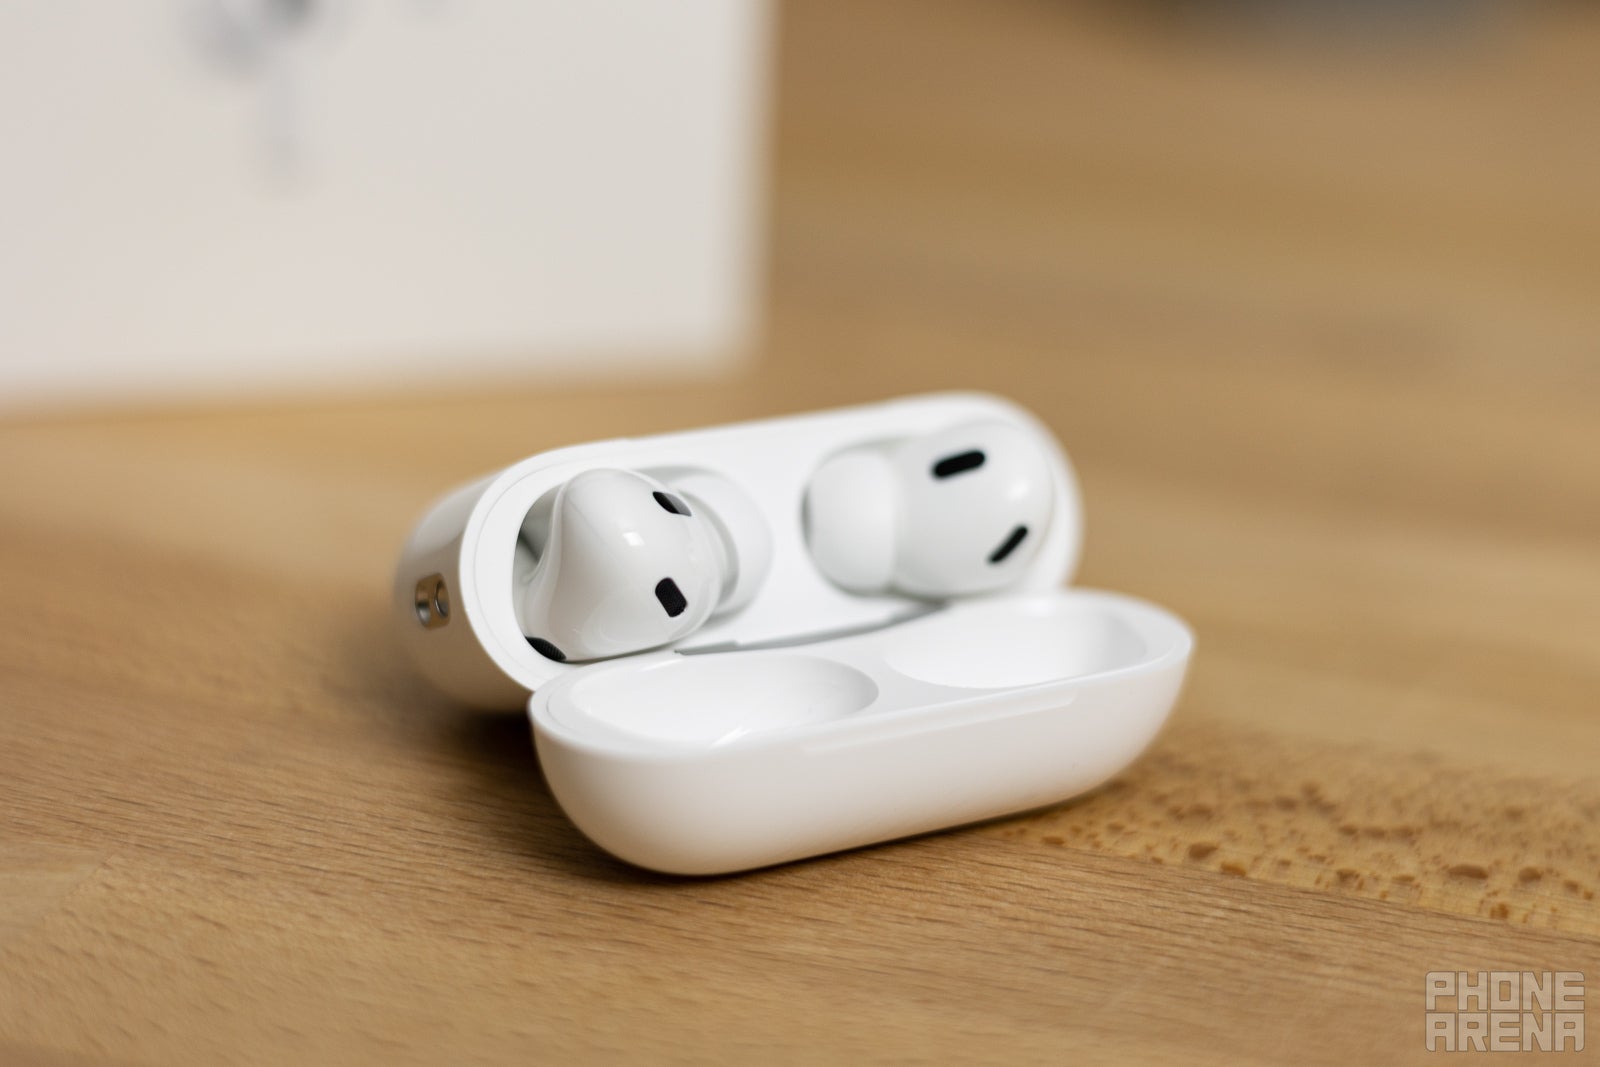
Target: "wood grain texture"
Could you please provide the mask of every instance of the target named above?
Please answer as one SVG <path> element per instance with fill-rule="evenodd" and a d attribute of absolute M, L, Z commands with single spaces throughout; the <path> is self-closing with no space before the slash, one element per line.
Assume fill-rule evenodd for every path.
<path fill-rule="evenodd" d="M 1423 1058 L 1423 979 L 1429 969 L 1579 970 L 1600 981 L 1600 393 L 1600 141 L 1585 135 L 1600 109 L 1600 23 L 1579 5 L 1525 8 L 1496 34 L 1395 62 L 1159 31 L 1107 9 L 1033 4 L 790 4 L 782 25 L 769 326 L 760 361 L 731 379 L 347 399 L 337 403 L 43 420 L 0 425 L 0 585 L 12 617 L 0 653 L 0 1061 L 26 1063 L 788 1061 L 1400 1062 Z M 454 483 L 545 447 L 953 387 L 980 387 L 1022 398 L 1057 430 L 1079 466 L 1089 523 L 1081 583 L 1148 595 L 1192 621 L 1200 648 L 1176 718 L 1143 761 L 1093 796 L 1033 815 L 734 878 L 688 881 L 643 875 L 596 852 L 562 817 L 542 783 L 523 721 L 465 715 L 417 687 L 384 629 L 388 573 L 402 536 L 426 500 Z"/>

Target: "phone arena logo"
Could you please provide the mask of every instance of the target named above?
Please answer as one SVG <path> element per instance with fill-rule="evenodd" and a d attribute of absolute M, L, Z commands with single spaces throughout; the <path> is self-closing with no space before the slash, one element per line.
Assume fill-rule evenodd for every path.
<path fill-rule="evenodd" d="M 1584 975 L 1580 972 L 1547 972 L 1489 971 L 1469 972 L 1435 971 L 1426 974 L 1426 1046 L 1429 1051 L 1582 1051 L 1584 1047 Z"/>

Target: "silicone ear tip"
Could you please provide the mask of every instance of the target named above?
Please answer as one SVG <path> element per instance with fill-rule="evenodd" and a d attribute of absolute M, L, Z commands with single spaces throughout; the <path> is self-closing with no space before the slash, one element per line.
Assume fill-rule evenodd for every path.
<path fill-rule="evenodd" d="M 690 504 L 700 504 L 696 514 L 702 514 L 714 530 L 724 572 L 724 584 L 721 601 L 713 615 L 720 615 L 739 610 L 753 600 L 771 569 L 773 554 L 772 534 L 760 511 L 748 496 L 725 478 L 704 472 L 692 472 L 671 479 L 672 488 L 683 494 Z"/>
<path fill-rule="evenodd" d="M 806 539 L 816 565 L 831 581 L 850 592 L 861 594 L 885 591 L 893 574 L 895 543 L 895 497 L 891 466 L 877 450 L 853 450 L 828 459 L 813 476 L 805 498 L 804 519 Z"/>

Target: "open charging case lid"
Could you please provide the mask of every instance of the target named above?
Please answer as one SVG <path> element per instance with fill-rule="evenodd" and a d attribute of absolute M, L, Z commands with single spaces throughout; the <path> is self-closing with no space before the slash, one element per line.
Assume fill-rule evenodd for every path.
<path fill-rule="evenodd" d="M 526 699 L 541 764 L 554 796 L 579 829 L 608 851 L 640 866 L 673 873 L 710 874 L 753 868 L 1041 807 L 1091 789 L 1127 766 L 1155 736 L 1176 699 L 1193 642 L 1186 625 L 1165 610 L 1126 596 L 1065 588 L 1079 554 L 1082 526 L 1076 480 L 1053 435 L 1023 410 L 998 398 L 976 394 L 936 394 L 840 410 L 636 439 L 613 440 L 544 452 L 439 500 L 414 530 L 395 578 L 395 617 L 413 660 L 439 688 L 471 705 L 508 707 Z M 513 600 L 513 564 L 522 521 L 536 501 L 585 469 L 629 468 L 663 479 L 705 469 L 743 488 L 771 527 L 772 569 L 752 601 L 669 647 L 575 665 L 548 660 L 532 649 L 520 629 Z M 931 603 L 897 595 L 856 595 L 836 587 L 817 569 L 803 538 L 802 506 L 811 476 L 828 457 L 853 446 L 930 433 L 978 419 L 1000 419 L 1027 430 L 1049 456 L 1055 483 L 1054 510 L 1043 544 L 1017 583 L 1002 592 Z"/>

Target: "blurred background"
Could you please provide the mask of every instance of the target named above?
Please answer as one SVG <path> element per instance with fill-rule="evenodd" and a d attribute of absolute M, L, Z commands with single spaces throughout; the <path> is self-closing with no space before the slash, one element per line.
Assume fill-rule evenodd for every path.
<path fill-rule="evenodd" d="M 583 366 L 615 374 L 643 364 L 688 368 L 722 365 L 748 342 L 756 302 L 759 156 L 767 116 L 768 12 L 761 2 L 501 4 L 469 0 L 141 0 L 113 5 L 18 0 L 0 10 L 0 129 L 6 161 L 0 220 L 0 393 L 14 403 L 294 395 L 517 379 Z"/>
<path fill-rule="evenodd" d="M 1382 1011 L 1385 1037 L 1419 1024 L 1422 973 L 1436 965 L 1478 967 L 1486 919 L 1588 938 L 1505 958 L 1516 968 L 1579 967 L 1600 934 L 1600 716 L 1600 5 L 1556 0 L 1139 0 L 844 0 L 528 3 L 481 0 L 7 0 L 0 15 L 0 582 L 27 617 L 0 645 L 8 808 L 19 837 L 141 857 L 147 900 L 172 870 L 203 870 L 268 914 L 382 897 L 393 921 L 340 913 L 395 985 L 341 1001 L 343 958 L 308 937 L 288 964 L 267 941 L 244 955 L 174 912 L 170 927 L 254 971 L 233 983 L 120 958 L 99 971 L 45 945 L 34 955 L 38 1004 L 86 1004 L 147 1053 L 185 1030 L 139 1000 L 144 975 L 246 1018 L 274 1002 L 327 1025 L 404 1026 L 455 1006 L 482 1042 L 587 983 L 580 934 L 542 900 L 622 924 L 636 975 L 665 974 L 653 944 L 702 960 L 703 903 L 773 894 L 743 913 L 784 932 L 796 983 L 684 964 L 685 999 L 655 1021 L 691 1046 L 725 992 L 854 1019 L 826 991 L 903 977 L 896 1009 L 937 1028 L 998 972 L 995 936 L 1038 971 L 991 983 L 995 1004 L 1027 1001 L 1026 1026 L 1084 1028 L 1105 968 L 1121 968 L 1137 1023 L 1179 1048 L 1224 1005 L 1251 1022 L 1228 1035 L 1276 1063 L 1294 1034 Z M 1056 430 L 1082 478 L 1087 542 L 1078 582 L 1150 597 L 1192 622 L 1199 649 L 1174 721 L 1144 760 L 1095 797 L 1000 824 L 738 880 L 658 891 L 629 935 L 636 877 L 603 866 L 543 794 L 524 725 L 474 726 L 419 686 L 383 626 L 390 570 L 409 524 L 445 489 L 543 449 L 948 388 L 989 390 L 1021 400 Z M 538 995 L 504 988 L 469 945 L 436 932 L 510 913 L 540 932 L 511 948 Z M 979 945 L 948 990 L 906 973 L 940 966 L 876 920 L 952 898 L 938 952 Z M 996 877 L 1028 907 L 1028 927 L 965 901 Z M 0 1022 L 16 1041 L 73 1029 L 25 1019 L 31 1001 L 0 996 Z M 137 924 L 110 892 L 78 898 L 91 931 Z M 1058 940 L 1099 927 L 1116 948 L 1035 939 L 1040 915 Z M 1238 893 L 1239 908 L 1189 906 L 1190 893 Z M 1192 946 L 1170 949 L 1166 932 L 1201 914 Z M 1350 962 L 1384 989 L 1315 969 Z M 1258 939 L 1204 926 L 1225 912 Z M 1306 1011 L 1335 993 L 1362 1011 Z M 1302 971 L 1262 969 L 1299 951 Z M 538 956 L 570 934 L 574 956 Z M 216 898 L 197 874 L 196 910 Z"/>
<path fill-rule="evenodd" d="M 1432 376 L 1531 384 L 1593 385 L 1597 161 L 1593 5 L 1551 2 L 1326 4 L 1299 0 L 1196 0 L 1186 3 L 768 4 L 710 0 L 681 5 L 325 0 L 142 0 L 113 6 L 16 0 L 0 11 L 0 130 L 6 150 L 0 216 L 0 403 L 11 410 L 193 399 L 243 400 L 604 379 L 609 375 L 739 372 L 792 359 L 797 321 L 839 336 L 801 340 L 806 358 L 878 365 L 876 388 L 900 389 L 905 366 L 945 365 L 956 336 L 983 334 L 990 367 L 1184 357 L 1192 368 L 1260 359 L 1262 385 L 1296 376 L 1290 364 L 1336 362 L 1409 382 Z"/>
<path fill-rule="evenodd" d="M 141 583 L 183 582 L 183 559 L 260 567 L 288 582 L 325 577 L 381 590 L 393 546 L 428 499 L 453 484 L 543 448 L 947 388 L 980 388 L 1020 398 L 1052 424 L 1077 464 L 1087 496 L 1083 580 L 1171 604 L 1203 635 L 1191 708 L 1254 726 L 1266 716 L 1344 742 L 1371 737 L 1588 772 L 1599 749 L 1526 728 L 1528 701 L 1565 723 L 1588 722 L 1596 666 L 1600 360 L 1600 9 L 1587 3 L 997 2 L 495 4 L 462 0 L 145 0 L 116 5 L 16 0 L 0 9 L 0 429 L 14 532 L 69 545 L 110 512 L 134 540 L 171 550 L 178 574 L 140 573 Z"/>
<path fill-rule="evenodd" d="M 547 447 L 944 388 L 989 389 L 1027 402 L 1054 427 L 1077 463 L 1087 492 L 1086 582 L 1148 594 L 1198 623 L 1220 715 L 1260 716 L 1241 686 L 1323 734 L 1356 739 L 1373 731 L 1587 767 L 1595 749 L 1553 743 L 1505 713 L 1535 692 L 1563 717 L 1584 715 L 1594 675 L 1600 353 L 1600 9 L 1585 3 L 997 2 L 495 4 L 462 0 L 145 0 L 115 5 L 16 0 L 0 11 L 0 404 L 14 526 L 60 545 L 109 510 L 138 538 L 196 558 L 235 561 L 238 545 L 294 578 L 326 573 L 381 589 L 389 550 L 427 499 L 455 482 Z M 1333 713 L 1305 696 L 1319 671 L 1400 688 Z M 288 512 L 259 483 L 301 502 Z"/>

